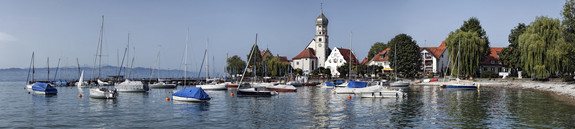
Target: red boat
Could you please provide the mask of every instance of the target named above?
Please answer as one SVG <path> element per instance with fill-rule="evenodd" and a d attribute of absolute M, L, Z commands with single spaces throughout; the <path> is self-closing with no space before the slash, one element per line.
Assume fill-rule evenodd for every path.
<path fill-rule="evenodd" d="M 227 87 L 230 88 L 235 88 L 239 86 L 238 84 L 228 84 Z"/>
<path fill-rule="evenodd" d="M 267 89 L 279 92 L 296 92 L 297 90 L 298 89 L 293 86 L 289 85 L 276 85 L 274 86 L 268 86 L 266 87 Z"/>

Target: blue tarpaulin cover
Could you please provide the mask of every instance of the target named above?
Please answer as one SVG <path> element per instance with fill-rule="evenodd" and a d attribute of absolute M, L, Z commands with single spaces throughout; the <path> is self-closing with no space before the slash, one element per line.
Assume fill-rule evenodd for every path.
<path fill-rule="evenodd" d="M 204 90 L 198 87 L 194 87 L 196 88 L 185 88 L 177 92 L 172 94 L 173 96 L 186 97 L 191 98 L 195 98 L 201 100 L 209 100 L 211 99 L 208 94 L 204 92 Z"/>
<path fill-rule="evenodd" d="M 367 86 L 367 82 L 355 81 L 350 81 L 348 85 L 348 88 L 363 88 Z"/>
<path fill-rule="evenodd" d="M 51 86 L 47 83 L 36 82 L 32 87 L 32 90 L 37 91 L 42 91 L 46 93 L 47 94 L 55 94 L 57 93 L 57 89 Z"/>
<path fill-rule="evenodd" d="M 341 84 L 346 82 L 343 80 L 337 80 L 333 83 L 336 84 Z"/>
<path fill-rule="evenodd" d="M 330 82 L 325 82 L 325 85 L 328 86 L 335 86 L 335 84 Z"/>

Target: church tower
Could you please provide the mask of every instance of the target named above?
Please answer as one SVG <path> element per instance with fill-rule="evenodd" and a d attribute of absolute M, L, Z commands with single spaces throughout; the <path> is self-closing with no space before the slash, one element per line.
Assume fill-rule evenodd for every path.
<path fill-rule="evenodd" d="M 315 41 L 315 46 L 312 47 L 316 48 L 316 55 L 318 59 L 318 66 L 323 67 L 325 67 L 325 62 L 330 53 L 328 52 L 329 50 L 328 37 L 327 33 L 328 19 L 324 16 L 323 12 L 323 8 L 318 17 L 317 17 L 315 21 L 316 25 L 316 34 L 314 39 Z"/>

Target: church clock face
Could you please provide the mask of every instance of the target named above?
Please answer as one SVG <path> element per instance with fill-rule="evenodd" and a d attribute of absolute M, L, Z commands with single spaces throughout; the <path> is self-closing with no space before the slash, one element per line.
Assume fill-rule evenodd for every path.
<path fill-rule="evenodd" d="M 318 44 L 318 47 L 322 47 L 322 44 Z"/>

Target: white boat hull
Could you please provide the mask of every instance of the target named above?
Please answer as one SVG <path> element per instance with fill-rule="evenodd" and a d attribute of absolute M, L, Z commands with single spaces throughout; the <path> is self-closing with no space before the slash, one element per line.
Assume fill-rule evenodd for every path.
<path fill-rule="evenodd" d="M 298 89 L 291 85 L 277 85 L 275 86 L 267 86 L 267 89 L 272 90 L 279 92 L 296 92 L 297 90 Z"/>
<path fill-rule="evenodd" d="M 160 83 L 156 83 L 154 84 L 150 84 L 149 87 L 152 88 L 175 88 L 176 86 L 176 84 L 172 84 Z"/>
<path fill-rule="evenodd" d="M 203 89 L 204 90 L 227 90 L 227 86 L 224 84 L 217 84 L 213 85 L 207 84 L 209 85 L 196 85 L 196 87 L 199 87 Z"/>
<path fill-rule="evenodd" d="M 176 101 L 191 102 L 206 102 L 210 100 L 200 100 L 195 98 L 183 97 L 175 96 L 171 96 L 174 98 L 172 99 Z"/>
<path fill-rule="evenodd" d="M 144 84 L 140 81 L 131 81 L 127 80 L 123 82 L 116 85 L 115 88 L 120 92 L 147 92 L 149 89 L 147 84 Z"/>
<path fill-rule="evenodd" d="M 91 98 L 100 99 L 114 99 L 116 98 L 118 94 L 117 92 L 113 90 L 109 90 L 104 88 L 97 88 L 93 89 L 90 89 L 90 96 Z"/>
<path fill-rule="evenodd" d="M 411 83 L 405 82 L 394 82 L 389 85 L 392 87 L 408 87 L 410 84 Z"/>
<path fill-rule="evenodd" d="M 363 98 L 393 98 L 402 97 L 405 95 L 401 92 L 397 91 L 374 91 L 370 92 L 361 92 L 355 95 L 358 95 Z"/>

